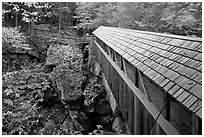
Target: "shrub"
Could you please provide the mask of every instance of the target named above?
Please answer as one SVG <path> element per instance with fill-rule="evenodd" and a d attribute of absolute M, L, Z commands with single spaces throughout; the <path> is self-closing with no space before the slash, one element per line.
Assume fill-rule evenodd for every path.
<path fill-rule="evenodd" d="M 42 118 L 42 114 L 40 112 L 41 107 L 38 106 L 38 103 L 43 101 L 49 97 L 51 97 L 53 92 L 51 87 L 51 83 L 49 81 L 49 75 L 42 72 L 37 72 L 35 73 L 30 70 L 20 70 L 22 71 L 17 71 L 9 72 L 3 75 L 2 78 L 2 89 L 3 87 L 2 96 L 2 128 L 3 134 L 14 135 L 20 134 L 21 135 L 29 134 L 33 134 L 33 130 L 37 127 L 39 127 L 39 123 L 41 118 Z"/>
<path fill-rule="evenodd" d="M 27 41 L 27 40 L 26 36 L 22 33 L 21 34 L 20 29 L 15 27 L 16 28 L 8 27 L 2 27 L 2 42 L 3 46 L 7 46 L 10 45 L 16 47 L 24 47 L 28 45 L 24 43 L 28 42 Z"/>

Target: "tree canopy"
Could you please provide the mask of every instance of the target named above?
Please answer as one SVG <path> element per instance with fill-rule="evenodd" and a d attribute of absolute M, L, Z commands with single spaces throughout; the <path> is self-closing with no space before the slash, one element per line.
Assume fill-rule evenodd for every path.
<path fill-rule="evenodd" d="M 126 28 L 149 31 L 174 34 L 181 35 L 193 35 L 198 37 L 202 36 L 202 2 L 76 2 L 61 2 L 63 11 L 61 20 L 62 26 L 75 26 L 94 29 L 100 26 L 100 25 L 111 26 Z M 3 18 L 3 25 L 11 25 L 11 23 L 16 16 L 16 22 L 12 26 L 23 26 L 22 24 L 25 22 L 29 22 L 33 21 L 37 23 L 45 23 L 55 25 L 59 23 L 58 19 L 60 14 L 59 9 L 59 2 L 4 2 L 2 4 Z"/>
<path fill-rule="evenodd" d="M 202 2 L 123 2 L 125 3 L 117 2 L 96 2 L 94 3 L 79 3 L 77 6 L 76 12 L 79 19 L 79 26 L 86 26 L 87 23 L 89 27 L 97 27 L 101 25 L 118 27 L 150 31 L 166 33 L 170 33 L 180 35 L 195 35 L 201 38 L 202 32 Z M 88 22 L 87 20 L 88 17 Z"/>
<path fill-rule="evenodd" d="M 13 26 L 23 26 L 22 24 L 33 22 L 40 23 L 50 24 L 54 25 L 58 24 L 59 11 L 60 11 L 59 3 L 57 2 L 4 2 L 3 4 L 2 2 L 3 20 L 3 25 L 6 26 L 6 25 Z M 74 2 L 61 2 L 62 7 L 62 21 L 64 25 L 68 26 L 73 25 L 73 20 L 72 15 L 73 17 L 76 6 L 76 3 Z M 16 16 L 16 24 L 11 24 L 14 22 L 12 21 Z"/>

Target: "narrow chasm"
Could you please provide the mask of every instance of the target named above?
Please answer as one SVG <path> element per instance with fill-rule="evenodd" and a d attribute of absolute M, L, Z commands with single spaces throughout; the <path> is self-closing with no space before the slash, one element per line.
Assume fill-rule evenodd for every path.
<path fill-rule="evenodd" d="M 100 72 L 94 73 L 91 69 L 94 63 L 93 53 L 89 44 L 87 43 L 83 45 L 77 45 L 74 40 L 64 40 L 59 43 L 55 40 L 49 39 L 49 40 L 41 38 L 38 42 L 46 43 L 43 58 L 40 59 L 35 56 L 28 55 L 26 54 L 22 56 L 17 54 L 7 54 L 3 57 L 7 59 L 14 56 L 16 62 L 10 63 L 12 69 L 8 70 L 5 66 L 9 68 L 9 63 L 3 67 L 2 85 L 3 91 L 2 95 L 3 101 L 2 109 L 3 113 L 2 120 L 3 118 L 3 123 L 2 130 L 3 134 L 12 135 L 64 135 L 81 134 L 85 135 L 108 134 L 118 134 L 123 133 L 113 129 L 113 124 L 117 116 L 112 111 L 102 81 L 101 74 Z M 24 60 L 24 64 L 18 64 L 22 61 L 22 57 Z"/>

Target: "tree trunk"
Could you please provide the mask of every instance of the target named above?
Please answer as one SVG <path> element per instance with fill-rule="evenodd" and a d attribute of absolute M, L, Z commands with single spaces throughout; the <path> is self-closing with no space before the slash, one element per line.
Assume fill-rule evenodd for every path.
<path fill-rule="evenodd" d="M 18 25 L 18 14 L 16 10 L 16 20 L 15 18 L 16 22 L 16 28 Z"/>
<path fill-rule="evenodd" d="M 29 24 L 30 24 L 30 32 L 31 38 L 33 38 L 34 30 L 33 31 L 34 23 L 32 20 Z"/>
<path fill-rule="evenodd" d="M 59 3 L 59 26 L 58 39 L 58 43 L 60 41 L 60 37 L 61 25 L 61 12 L 62 6 L 60 1 Z"/>

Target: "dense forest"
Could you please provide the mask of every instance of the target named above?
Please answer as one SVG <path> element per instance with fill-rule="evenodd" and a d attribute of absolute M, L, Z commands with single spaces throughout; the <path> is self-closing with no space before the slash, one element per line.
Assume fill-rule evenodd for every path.
<path fill-rule="evenodd" d="M 118 27 L 134 29 L 165 33 L 163 32 L 181 35 L 195 35 L 201 37 L 202 19 L 202 3 L 159 3 L 153 2 L 155 3 L 148 3 L 140 2 L 138 3 L 134 2 L 128 3 L 80 3 L 76 10 L 81 19 L 82 24 L 89 22 L 91 27 L 97 27 L 101 25 L 113 26 Z M 87 17 L 89 17 L 88 19 L 87 21 Z"/>
<path fill-rule="evenodd" d="M 202 2 L 176 2 L 172 3 L 168 2 L 163 3 L 139 2 L 62 2 L 3 2 L 2 5 L 2 134 L 7 135 L 21 135 L 32 134 L 36 135 L 43 134 L 49 135 L 54 134 L 62 135 L 73 134 L 126 134 L 124 127 L 124 123 L 119 113 L 113 113 L 109 104 L 103 84 L 99 73 L 95 74 L 89 70 L 93 64 L 93 54 L 90 47 L 85 53 L 86 45 L 81 45 L 75 40 L 86 33 L 90 33 L 100 26 L 111 26 L 132 29 L 197 37 L 202 37 Z M 90 57 L 84 57 L 86 52 Z M 34 26 L 40 27 L 34 30 Z"/>
<path fill-rule="evenodd" d="M 29 23 L 32 21 L 36 23 L 41 23 L 57 25 L 59 21 L 58 20 L 59 14 L 62 13 L 62 19 L 61 17 L 62 26 L 72 26 L 87 27 L 92 29 L 100 26 L 101 25 L 112 26 L 126 28 L 149 31 L 182 35 L 202 37 L 202 2 L 136 2 L 124 2 L 126 3 L 118 2 L 77 2 L 79 3 L 72 2 L 68 3 L 64 2 L 60 5 L 59 3 L 42 2 L 38 3 L 23 3 L 3 3 L 2 7 L 3 9 L 3 25 L 22 26 L 25 22 Z M 12 20 L 15 19 L 15 25 Z M 9 24 L 12 22 L 14 24 Z"/>

